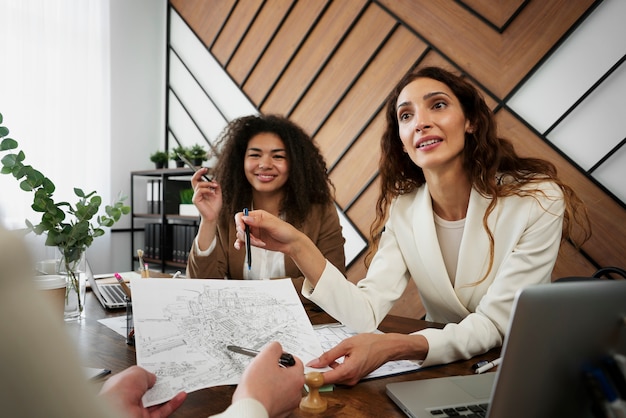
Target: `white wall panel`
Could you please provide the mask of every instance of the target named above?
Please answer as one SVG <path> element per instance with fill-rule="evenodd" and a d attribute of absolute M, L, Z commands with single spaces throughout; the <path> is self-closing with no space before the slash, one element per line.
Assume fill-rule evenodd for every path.
<path fill-rule="evenodd" d="M 523 86 L 507 104 L 542 134 L 613 65 L 626 53 L 626 26 L 623 21 L 626 14 L 626 0 L 605 0 Z"/>
<path fill-rule="evenodd" d="M 258 111 L 208 51 L 177 13 L 172 10 L 170 22 L 170 44 L 196 77 L 204 89 L 215 102 L 225 116 L 229 120 L 242 116 L 259 113 Z"/>
<path fill-rule="evenodd" d="M 199 86 L 194 78 L 175 54 L 170 51 L 170 60 L 169 85 L 190 115 L 193 120 L 197 123 L 205 137 L 213 144 L 227 123 L 224 117 L 216 107 L 211 100 Z"/>
<path fill-rule="evenodd" d="M 548 139 L 585 170 L 589 170 L 593 166 L 614 148 L 626 135 L 626 64 L 624 64 L 608 78 L 548 135 Z"/>
<path fill-rule="evenodd" d="M 190 146 L 196 144 L 206 145 L 205 140 L 201 133 L 185 111 L 175 96 L 170 91 L 169 96 L 169 115 L 168 120 L 169 128 L 177 139 L 185 146 Z"/>

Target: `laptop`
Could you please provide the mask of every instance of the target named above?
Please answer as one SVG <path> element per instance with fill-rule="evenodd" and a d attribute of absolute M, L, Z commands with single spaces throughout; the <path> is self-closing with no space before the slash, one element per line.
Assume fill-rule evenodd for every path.
<path fill-rule="evenodd" d="M 106 281 L 106 278 L 112 278 L 115 276 L 108 274 L 110 275 L 99 275 L 101 276 L 88 275 L 89 280 L 89 284 L 96 298 L 105 309 L 115 309 L 126 308 L 125 294 L 120 284 L 116 283 L 103 282 L 101 281 Z M 126 282 L 133 278 L 141 278 L 140 274 L 133 272 L 120 273 Z M 100 278 L 97 281 L 96 278 Z"/>
<path fill-rule="evenodd" d="M 484 405 L 486 413 L 474 415 L 491 418 L 542 417 L 591 417 L 592 400 L 583 378 L 583 369 L 589 365 L 595 365 L 609 353 L 626 354 L 626 280 L 601 280 L 597 279 L 530 286 L 518 292 L 515 299 L 513 312 L 502 348 L 502 362 L 496 372 L 393 383 L 386 385 L 387 394 L 407 416 L 420 418 L 447 417 L 446 409 L 456 409 L 457 416 L 470 415 L 472 408 L 462 409 L 468 405 Z"/>

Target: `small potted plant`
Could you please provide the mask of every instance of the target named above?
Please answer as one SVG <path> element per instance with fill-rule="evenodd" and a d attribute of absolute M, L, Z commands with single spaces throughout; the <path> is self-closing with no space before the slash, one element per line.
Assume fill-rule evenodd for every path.
<path fill-rule="evenodd" d="M 187 189 L 182 189 L 179 194 L 180 194 L 180 198 L 179 213 L 182 216 L 199 216 L 199 212 L 192 200 L 193 198 L 194 191 L 191 187 Z"/>
<path fill-rule="evenodd" d="M 154 152 L 150 157 L 150 160 L 155 163 L 155 167 L 156 169 L 160 169 L 165 167 L 169 159 L 168 153 L 164 151 L 159 151 Z"/>
<path fill-rule="evenodd" d="M 201 166 L 203 162 L 208 160 L 207 154 L 207 150 L 203 146 L 199 144 L 195 144 L 187 151 L 187 155 L 191 161 L 195 166 Z"/>
<path fill-rule="evenodd" d="M 173 160 L 178 168 L 184 167 L 185 163 L 180 159 L 179 155 L 187 155 L 189 150 L 185 147 L 181 145 L 178 145 L 171 150 L 170 155 L 170 159 Z"/>

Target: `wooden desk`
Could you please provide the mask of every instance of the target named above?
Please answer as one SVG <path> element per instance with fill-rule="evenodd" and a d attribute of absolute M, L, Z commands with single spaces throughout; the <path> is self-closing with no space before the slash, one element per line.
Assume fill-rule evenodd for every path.
<path fill-rule="evenodd" d="M 432 367 L 401 375 L 364 381 L 353 387 L 336 386 L 333 392 L 323 393 L 328 402 L 328 410 L 323 414 L 304 413 L 296 408 L 291 417 L 405 417 L 404 413 L 388 398 L 384 389 L 387 383 L 456 375 L 472 374 L 471 365 L 477 361 L 485 359 L 490 360 L 499 356 L 499 349 L 494 349 L 488 353 L 467 361 L 461 361 L 446 365 Z M 86 366 L 109 368 L 114 373 L 120 372 L 127 367 L 136 364 L 135 348 L 126 344 L 123 337 L 98 322 L 98 320 L 110 316 L 125 315 L 125 310 L 105 312 L 91 292 L 87 292 L 85 318 L 80 322 L 66 323 L 68 331 L 78 348 L 82 364 Z M 221 412 L 230 404 L 235 386 L 219 386 L 189 393 L 186 402 L 172 417 L 204 417 Z M 427 327 L 437 325 L 428 322 L 393 316 L 387 316 L 380 326 L 380 331 L 407 333 Z M 314 305 L 308 303 L 304 306 L 313 324 L 337 322 L 327 314 L 316 311 Z"/>

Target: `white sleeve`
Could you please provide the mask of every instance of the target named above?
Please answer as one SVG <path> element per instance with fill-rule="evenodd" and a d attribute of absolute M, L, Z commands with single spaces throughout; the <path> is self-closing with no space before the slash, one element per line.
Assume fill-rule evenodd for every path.
<path fill-rule="evenodd" d="M 219 414 L 211 416 L 211 418 L 239 418 L 243 417 L 250 418 L 268 418 L 269 416 L 263 405 L 258 401 L 251 398 L 244 398 L 232 404 L 223 412 Z"/>
<path fill-rule="evenodd" d="M 211 244 L 208 249 L 203 251 L 199 248 L 197 235 L 194 241 L 195 251 L 197 256 L 205 257 L 210 255 L 214 250 L 216 248 L 217 242 L 217 237 L 215 236 L 211 243 Z"/>

